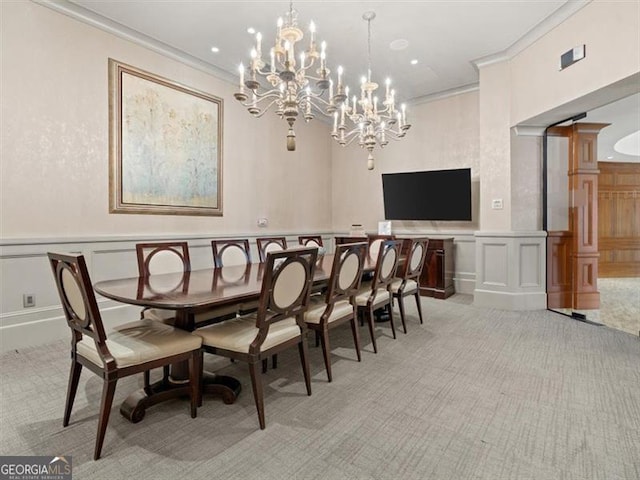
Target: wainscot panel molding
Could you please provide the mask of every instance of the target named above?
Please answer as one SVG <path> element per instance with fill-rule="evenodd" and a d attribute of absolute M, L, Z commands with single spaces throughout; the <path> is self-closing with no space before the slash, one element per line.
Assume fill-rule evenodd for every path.
<path fill-rule="evenodd" d="M 546 308 L 545 277 L 545 242 L 546 232 L 538 231 L 534 232 L 475 232 L 476 281 L 474 293 L 474 305 L 510 310 L 533 310 Z"/>
<path fill-rule="evenodd" d="M 264 232 L 201 235 L 143 235 L 63 238 L 0 239 L 0 270 L 1 274 L 0 305 L 0 352 L 35 346 L 68 337 L 69 333 L 63 313 L 46 252 L 61 252 L 85 255 L 92 282 L 127 277 L 137 276 L 135 244 L 143 242 L 185 241 L 189 243 L 192 269 L 211 268 L 213 261 L 210 240 L 222 238 L 249 238 L 252 257 L 257 262 L 258 256 L 255 238 L 263 236 L 285 236 L 289 245 L 297 245 L 299 234 L 316 234 L 321 236 L 328 247 L 332 246 L 333 234 L 325 231 L 284 232 L 264 231 Z M 110 326 L 139 318 L 141 307 L 122 304 L 97 296 L 100 309 L 106 325 Z M 24 308 L 23 303 L 23 294 L 35 295 L 35 306 Z"/>
<path fill-rule="evenodd" d="M 398 237 L 403 238 L 422 237 L 435 238 L 454 238 L 454 284 L 455 292 L 465 294 L 473 295 L 476 287 L 476 263 L 475 259 L 476 253 L 476 239 L 473 231 L 461 230 L 448 230 L 438 229 L 437 231 L 425 229 L 394 229 L 392 233 Z M 378 232 L 367 232 L 372 234 Z"/>

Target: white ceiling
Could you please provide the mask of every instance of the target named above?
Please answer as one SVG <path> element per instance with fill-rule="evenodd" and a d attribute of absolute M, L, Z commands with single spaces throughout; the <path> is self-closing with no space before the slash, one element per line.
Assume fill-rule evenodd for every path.
<path fill-rule="evenodd" d="M 640 152 L 636 143 L 635 155 L 626 154 L 616 148 L 616 143 L 627 136 L 640 131 L 640 93 L 637 93 L 589 112 L 583 122 L 606 123 L 612 124 L 602 130 L 598 135 L 598 160 L 602 161 L 623 162 L 640 162 Z"/>
<path fill-rule="evenodd" d="M 416 101 L 477 84 L 479 75 L 473 62 L 489 57 L 516 53 L 586 4 L 590 0 L 483 0 L 373 1 L 297 0 L 293 5 L 298 12 L 299 25 L 305 30 L 312 19 L 316 25 L 318 41 L 327 41 L 327 66 L 334 71 L 341 64 L 345 70 L 345 80 L 354 92 L 367 68 L 367 22 L 361 18 L 364 12 L 374 11 L 377 17 L 371 22 L 373 80 L 382 85 L 385 78 L 391 77 L 399 101 Z M 241 63 L 248 64 L 250 50 L 254 45 L 254 36 L 246 32 L 251 26 L 263 34 L 263 49 L 265 59 L 274 38 L 277 19 L 289 10 L 289 1 L 236 1 L 142 0 L 135 1 L 57 0 L 39 0 L 55 8 L 62 8 L 92 23 L 169 51 L 211 68 L 222 77 L 234 82 L 238 79 L 237 67 Z M 621 154 L 612 148 L 620 138 L 640 129 L 640 95 L 633 95 L 590 112 L 584 121 L 612 123 L 599 134 L 599 158 L 615 161 L 640 161 L 640 157 Z M 549 112 L 549 118 L 541 118 L 533 124 L 546 125 L 580 112 L 571 110 L 568 115 L 558 112 Z M 390 43 L 403 39 L 409 44 L 404 50 L 393 50 Z M 219 53 L 212 53 L 211 46 L 219 47 Z M 412 59 L 418 59 L 417 65 L 409 64 Z M 632 89 L 636 93 L 640 89 L 636 84 Z"/>
<path fill-rule="evenodd" d="M 472 61 L 503 52 L 550 17 L 561 15 L 559 10 L 567 3 L 584 5 L 585 1 L 545 0 L 498 1 L 494 0 L 426 1 L 298 1 L 293 6 L 298 12 L 299 25 L 305 30 L 312 19 L 317 26 L 317 39 L 327 41 L 327 66 L 334 71 L 341 64 L 345 70 L 345 77 L 352 90 L 359 85 L 359 78 L 367 71 L 367 22 L 361 18 L 365 11 L 374 11 L 377 17 L 371 22 L 373 79 L 382 85 L 387 76 L 391 78 L 401 102 L 477 83 L 478 75 Z M 255 41 L 246 29 L 251 26 L 263 34 L 263 50 L 267 59 L 269 47 L 274 40 L 277 17 L 283 17 L 289 8 L 289 1 L 115 1 L 73 0 L 73 3 L 181 51 L 236 77 L 238 65 L 242 62 L 247 66 L 250 51 Z M 408 48 L 398 51 L 391 50 L 390 43 L 399 39 L 407 40 Z M 211 53 L 211 46 L 218 46 L 220 53 Z M 409 63 L 416 58 L 419 63 L 414 66 Z"/>

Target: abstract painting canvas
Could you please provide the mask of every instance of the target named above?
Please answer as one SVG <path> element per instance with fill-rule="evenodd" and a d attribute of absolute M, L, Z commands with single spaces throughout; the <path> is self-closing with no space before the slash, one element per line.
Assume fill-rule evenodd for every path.
<path fill-rule="evenodd" d="M 187 87 L 109 58 L 110 86 L 110 126 L 111 130 L 110 153 L 110 213 L 201 215 L 222 215 L 222 99 Z"/>

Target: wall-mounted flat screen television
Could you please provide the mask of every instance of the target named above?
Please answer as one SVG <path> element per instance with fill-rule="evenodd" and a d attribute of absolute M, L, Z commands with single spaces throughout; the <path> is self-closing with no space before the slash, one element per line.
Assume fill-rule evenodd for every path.
<path fill-rule="evenodd" d="M 386 174 L 382 175 L 385 214 L 386 220 L 433 220 L 466 221 L 472 221 L 471 181 L 471 168 Z"/>

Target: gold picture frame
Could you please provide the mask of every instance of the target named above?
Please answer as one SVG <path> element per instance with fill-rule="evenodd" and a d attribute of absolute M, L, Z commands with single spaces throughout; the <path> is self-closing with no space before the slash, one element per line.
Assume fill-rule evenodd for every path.
<path fill-rule="evenodd" d="M 109 213 L 222 216 L 222 204 L 222 137 L 223 100 L 218 97 L 199 91 L 109 58 L 109 118 L 110 136 Z"/>

